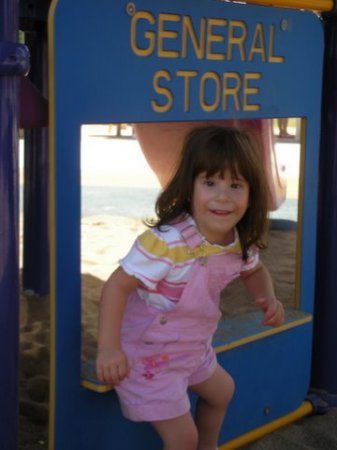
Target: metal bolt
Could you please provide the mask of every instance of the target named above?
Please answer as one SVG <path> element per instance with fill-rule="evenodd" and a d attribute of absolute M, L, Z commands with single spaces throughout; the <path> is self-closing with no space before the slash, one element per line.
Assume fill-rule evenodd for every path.
<path fill-rule="evenodd" d="M 133 16 L 134 15 L 136 11 L 136 7 L 134 3 L 133 2 L 129 2 L 126 6 L 126 11 L 129 16 Z"/>
<path fill-rule="evenodd" d="M 265 416 L 266 416 L 270 415 L 271 411 L 271 407 L 267 405 L 266 407 L 265 405 L 263 412 Z"/>
<path fill-rule="evenodd" d="M 286 31 L 288 28 L 288 23 L 287 19 L 282 19 L 280 25 L 280 27 L 282 31 Z"/>

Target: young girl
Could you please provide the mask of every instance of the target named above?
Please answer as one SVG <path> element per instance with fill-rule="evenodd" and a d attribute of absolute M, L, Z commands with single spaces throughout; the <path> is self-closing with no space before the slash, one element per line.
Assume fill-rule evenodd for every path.
<path fill-rule="evenodd" d="M 258 248 L 264 248 L 263 238 L 267 222 L 267 187 L 258 151 L 247 133 L 239 130 L 214 126 L 195 128 L 186 138 L 179 166 L 173 178 L 160 195 L 156 203 L 157 222 L 149 224 L 149 229 L 138 237 L 127 256 L 120 261 L 120 267 L 110 276 L 103 289 L 100 308 L 97 365 L 98 380 L 115 386 L 124 415 L 131 420 L 151 422 L 163 441 L 163 450 L 215 450 L 219 433 L 225 413 L 234 391 L 234 383 L 231 377 L 217 362 L 211 343 L 220 316 L 219 305 L 220 291 L 236 277 L 240 277 L 264 316 L 262 324 L 276 327 L 284 321 L 284 311 L 282 305 L 276 298 L 269 273 L 258 257 Z M 195 421 L 191 416 L 187 388 L 198 395 Z"/>

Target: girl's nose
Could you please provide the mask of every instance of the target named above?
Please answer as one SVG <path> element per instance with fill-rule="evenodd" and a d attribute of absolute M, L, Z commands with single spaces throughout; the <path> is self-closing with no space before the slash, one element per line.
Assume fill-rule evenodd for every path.
<path fill-rule="evenodd" d="M 221 200 L 227 200 L 229 197 L 228 193 L 228 189 L 225 187 L 219 187 L 217 194 L 217 197 Z"/>

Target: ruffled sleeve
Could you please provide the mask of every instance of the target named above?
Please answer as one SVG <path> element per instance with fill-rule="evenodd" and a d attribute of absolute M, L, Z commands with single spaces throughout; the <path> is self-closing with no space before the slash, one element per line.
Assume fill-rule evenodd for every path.
<path fill-rule="evenodd" d="M 139 236 L 134 243 L 129 252 L 119 263 L 126 273 L 137 278 L 150 290 L 155 290 L 159 281 L 166 277 L 166 276 L 171 269 L 174 263 L 171 257 L 168 243 L 166 242 L 161 233 L 154 229 L 149 229 Z"/>
<path fill-rule="evenodd" d="M 257 247 L 255 246 L 253 246 L 249 248 L 248 253 L 248 257 L 247 261 L 244 261 L 242 266 L 241 271 L 247 271 L 253 269 L 257 264 L 259 260 L 259 252 Z"/>

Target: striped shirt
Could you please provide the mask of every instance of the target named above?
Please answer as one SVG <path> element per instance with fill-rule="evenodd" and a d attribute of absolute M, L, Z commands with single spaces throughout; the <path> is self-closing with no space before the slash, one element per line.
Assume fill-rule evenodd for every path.
<path fill-rule="evenodd" d="M 180 233 L 174 226 L 167 225 L 160 228 L 152 228 L 147 230 L 137 238 L 127 255 L 119 263 L 126 273 L 139 279 L 143 286 L 138 289 L 138 294 L 147 304 L 162 310 L 171 310 L 178 301 L 184 288 L 188 281 L 191 269 L 196 258 L 202 256 L 223 253 L 235 253 L 241 255 L 241 248 L 237 232 L 235 229 L 235 239 L 231 244 L 224 246 L 210 244 L 204 239 L 202 245 L 191 250 L 186 244 Z M 241 271 L 251 270 L 257 264 L 259 257 L 257 248 L 250 249 L 247 262 L 242 261 Z M 195 221 L 188 215 L 186 221 L 195 226 Z"/>

